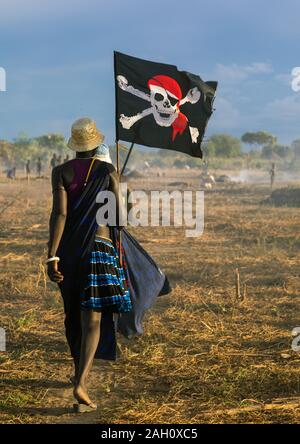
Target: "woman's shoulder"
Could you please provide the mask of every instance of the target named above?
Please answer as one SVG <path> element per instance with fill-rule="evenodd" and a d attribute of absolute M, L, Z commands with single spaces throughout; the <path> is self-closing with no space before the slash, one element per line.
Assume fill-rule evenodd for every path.
<path fill-rule="evenodd" d="M 81 169 L 81 167 L 78 162 L 75 161 L 78 159 L 71 159 L 53 168 L 52 173 L 52 178 L 54 182 L 58 182 L 59 184 L 64 186 L 66 190 L 70 184 L 71 184 L 73 179 L 77 176 Z"/>
<path fill-rule="evenodd" d="M 113 164 L 112 164 L 108 162 L 103 161 L 99 159 L 95 158 L 97 162 L 99 165 L 100 166 L 105 169 L 108 173 L 112 173 L 116 172 L 116 170 Z"/>
<path fill-rule="evenodd" d="M 62 173 L 62 166 L 64 165 L 56 165 L 52 170 L 52 189 L 53 191 L 59 189 L 64 189 L 64 183 Z"/>
<path fill-rule="evenodd" d="M 52 168 L 52 178 L 56 178 L 60 176 L 62 173 L 63 167 L 62 169 L 63 165 L 58 165 Z"/>
<path fill-rule="evenodd" d="M 109 163 L 107 163 L 109 171 L 113 173 L 117 171 L 116 170 L 113 164 Z"/>

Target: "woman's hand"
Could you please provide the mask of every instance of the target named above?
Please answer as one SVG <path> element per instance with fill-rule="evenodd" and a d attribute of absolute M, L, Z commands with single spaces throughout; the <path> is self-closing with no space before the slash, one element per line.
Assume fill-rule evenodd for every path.
<path fill-rule="evenodd" d="M 47 263 L 47 273 L 51 281 L 58 283 L 62 282 L 63 278 L 63 276 L 61 273 L 58 269 L 58 261 L 52 261 Z"/>

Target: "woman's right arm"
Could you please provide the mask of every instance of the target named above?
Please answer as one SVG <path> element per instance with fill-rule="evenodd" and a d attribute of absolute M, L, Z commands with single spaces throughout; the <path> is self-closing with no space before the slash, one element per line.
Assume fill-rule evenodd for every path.
<path fill-rule="evenodd" d="M 67 213 L 67 194 L 63 184 L 61 170 L 60 166 L 53 168 L 52 175 L 52 182 L 53 204 L 49 224 L 49 231 L 50 236 L 48 244 L 48 258 L 55 256 L 64 230 Z M 63 276 L 58 270 L 58 265 L 57 261 L 52 261 L 48 263 L 48 274 L 51 280 L 55 282 L 59 282 L 63 280 Z"/>

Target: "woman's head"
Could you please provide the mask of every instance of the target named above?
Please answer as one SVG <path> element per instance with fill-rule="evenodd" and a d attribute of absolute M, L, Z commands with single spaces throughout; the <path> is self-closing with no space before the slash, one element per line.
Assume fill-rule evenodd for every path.
<path fill-rule="evenodd" d="M 104 142 L 104 135 L 97 129 L 95 121 L 88 117 L 84 117 L 77 120 L 73 123 L 71 130 L 71 136 L 69 139 L 67 146 L 71 149 L 77 152 L 86 152 L 91 151 L 95 149 Z"/>

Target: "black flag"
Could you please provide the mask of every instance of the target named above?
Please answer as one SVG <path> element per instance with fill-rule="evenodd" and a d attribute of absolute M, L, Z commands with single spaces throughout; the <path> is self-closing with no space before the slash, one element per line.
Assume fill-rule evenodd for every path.
<path fill-rule="evenodd" d="M 178 71 L 176 66 L 148 61 L 115 52 L 114 57 L 116 100 L 116 130 L 117 140 L 122 140 L 148 146 L 180 151 L 195 157 L 202 157 L 201 144 L 208 120 L 212 113 L 217 82 L 213 81 L 205 82 L 198 76 L 185 71 Z"/>

